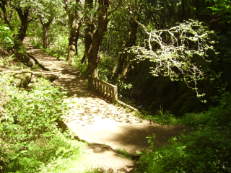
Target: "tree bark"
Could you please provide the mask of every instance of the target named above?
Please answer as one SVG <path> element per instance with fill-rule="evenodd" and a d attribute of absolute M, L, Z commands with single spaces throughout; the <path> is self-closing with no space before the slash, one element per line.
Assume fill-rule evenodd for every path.
<path fill-rule="evenodd" d="M 89 16 L 86 16 L 85 19 L 85 21 L 87 21 L 86 25 L 85 34 L 84 41 L 84 45 L 85 49 L 84 50 L 84 54 L 82 58 L 81 63 L 85 63 L 87 58 L 86 58 L 91 44 L 92 42 L 92 38 L 94 30 L 94 26 L 93 22 Z M 86 11 L 90 11 L 93 7 L 93 0 L 85 0 L 85 9 Z"/>
<path fill-rule="evenodd" d="M 72 21 L 72 23 L 70 23 L 69 28 L 70 31 L 69 32 L 68 51 L 67 60 L 69 64 L 71 64 L 74 56 L 77 54 L 78 50 L 78 42 L 80 30 L 81 24 L 81 22 L 77 23 L 75 22 L 77 21 Z"/>
<path fill-rule="evenodd" d="M 67 60 L 69 64 L 71 64 L 74 56 L 77 55 L 78 51 L 78 42 L 80 30 L 82 23 L 82 22 L 79 16 L 79 12 L 75 9 L 76 10 L 69 10 L 67 2 L 67 0 L 64 0 L 65 8 L 66 11 L 68 15 L 68 24 L 69 32 L 68 45 L 67 56 L 66 60 Z M 80 4 L 80 0 L 75 0 L 76 5 L 79 4 Z"/>
<path fill-rule="evenodd" d="M 27 55 L 26 50 L 23 45 L 23 41 L 26 36 L 26 34 L 29 22 L 29 15 L 30 9 L 28 8 L 23 9 L 23 8 L 18 7 L 14 7 L 15 12 L 16 11 L 20 21 L 20 25 L 18 31 L 17 29 L 17 34 L 14 35 L 14 41 L 13 52 L 14 52 L 17 59 L 18 60 L 27 65 L 30 66 L 32 65 L 30 61 L 30 57 Z M 3 13 L 3 17 L 4 23 L 8 25 L 12 32 L 13 31 L 15 30 L 11 24 L 9 18 L 8 14 L 7 16 L 6 4 L 7 6 L 7 1 L 3 0 L 1 1 L 0 2 L 0 7 Z"/>
<path fill-rule="evenodd" d="M 99 0 L 98 17 L 98 22 L 97 27 L 95 31 L 92 36 L 92 42 L 87 53 L 86 57 L 88 61 L 87 73 L 90 78 L 98 78 L 98 72 L 97 68 L 100 58 L 98 55 L 100 45 L 102 41 L 104 35 L 107 30 L 108 18 L 108 14 L 107 14 L 109 6 L 109 0 Z"/>
<path fill-rule="evenodd" d="M 116 71 L 113 78 L 114 78 L 115 82 L 116 81 L 124 77 L 125 77 L 126 74 L 129 68 L 130 64 L 130 59 L 128 54 L 126 53 L 122 53 L 119 57 L 117 66 Z M 130 28 L 129 35 L 127 41 L 125 45 L 125 48 L 128 48 L 135 45 L 137 37 L 138 25 L 133 19 L 130 23 Z"/>
<path fill-rule="evenodd" d="M 48 40 L 48 33 L 49 27 L 44 25 L 43 24 L 42 31 L 42 38 L 43 48 L 45 48 L 45 50 L 48 46 L 49 45 Z"/>
<path fill-rule="evenodd" d="M 31 65 L 29 56 L 27 56 L 26 50 L 23 45 L 23 41 L 26 36 L 26 34 L 29 22 L 29 8 L 28 8 L 24 10 L 20 8 L 15 8 L 16 11 L 19 17 L 20 21 L 20 26 L 18 32 L 15 37 L 14 40 L 14 47 L 13 47 L 15 54 L 16 58 L 23 63 L 29 66 L 32 66 L 32 63 Z"/>
<path fill-rule="evenodd" d="M 68 49 L 67 60 L 70 65 L 72 63 L 72 59 L 75 55 L 76 54 L 75 47 L 75 32 L 73 28 L 70 29 L 69 38 Z"/>
<path fill-rule="evenodd" d="M 47 22 L 43 22 L 42 18 L 40 18 L 40 22 L 42 26 L 42 42 L 43 48 L 47 48 L 49 45 L 49 29 L 51 24 L 53 20 L 53 18 L 49 18 Z"/>
<path fill-rule="evenodd" d="M 6 25 L 12 30 L 12 27 L 8 18 L 7 13 L 6 7 L 7 3 L 7 1 L 5 0 L 1 0 L 0 3 L 0 10 L 1 8 L 3 15 L 2 13 L 3 17 L 3 20 Z"/>
<path fill-rule="evenodd" d="M 19 30 L 17 34 L 16 39 L 22 41 L 23 43 L 24 38 L 25 38 L 29 22 L 29 8 L 28 8 L 24 10 L 23 10 L 20 8 L 16 8 L 17 13 L 19 17 L 21 23 L 20 26 Z"/>
<path fill-rule="evenodd" d="M 92 43 L 92 39 L 94 30 L 94 25 L 91 23 L 89 23 L 86 28 L 85 31 L 84 47 L 84 53 L 83 57 L 81 61 L 81 63 L 85 63 L 87 58 L 86 59 L 89 50 Z"/>
<path fill-rule="evenodd" d="M 15 40 L 14 43 L 14 48 L 13 46 L 15 57 L 16 55 L 17 60 L 18 60 L 24 64 L 28 66 L 32 66 L 34 64 L 31 64 L 30 59 L 31 58 L 27 55 L 26 50 L 24 46 L 22 41 L 20 40 Z"/>

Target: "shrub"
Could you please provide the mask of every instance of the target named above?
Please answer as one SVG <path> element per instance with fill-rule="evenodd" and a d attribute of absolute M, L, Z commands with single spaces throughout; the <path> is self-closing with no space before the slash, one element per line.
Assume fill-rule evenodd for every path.
<path fill-rule="evenodd" d="M 0 80 L 0 98 L 1 102 L 0 106 L 3 110 L 0 115 L 0 142 L 1 146 L 0 151 L 0 171 L 6 172 L 29 173 L 36 172 L 41 165 L 47 163 L 57 157 L 66 157 L 72 153 L 79 151 L 78 147 L 71 144 L 69 139 L 62 134 L 58 129 L 56 125 L 56 120 L 59 119 L 64 112 L 66 107 L 63 102 L 64 93 L 63 93 L 49 82 L 43 79 L 39 79 L 30 86 L 29 90 L 20 89 L 14 86 L 14 78 L 2 74 Z"/>
<path fill-rule="evenodd" d="M 112 59 L 114 58 L 106 54 L 102 53 L 101 52 L 100 57 L 101 59 L 99 65 L 99 75 L 100 79 L 107 81 L 110 81 L 112 76 L 112 74 L 111 74 L 115 65 L 115 60 Z"/>
<path fill-rule="evenodd" d="M 61 34 L 57 36 L 54 39 L 54 40 L 48 49 L 45 50 L 49 55 L 57 57 L 59 59 L 64 59 L 62 60 L 66 59 L 67 54 L 68 38 L 68 37 L 63 34 Z"/>
<path fill-rule="evenodd" d="M 13 40 L 13 34 L 11 30 L 7 26 L 3 25 L 0 24 L 0 47 L 6 48 L 10 48 L 14 45 Z"/>
<path fill-rule="evenodd" d="M 193 127 L 194 130 L 188 134 L 181 136 L 177 138 L 173 138 L 170 145 L 164 147 L 148 153 L 143 154 L 139 161 L 139 167 L 136 172 L 157 173 L 202 173 L 212 173 L 231 172 L 231 151 L 231 139 L 229 133 L 231 129 L 231 123 L 230 119 L 231 111 L 231 94 L 226 94 L 221 101 L 220 106 L 211 109 L 206 112 L 198 114 L 188 114 L 180 121 L 190 127 Z"/>

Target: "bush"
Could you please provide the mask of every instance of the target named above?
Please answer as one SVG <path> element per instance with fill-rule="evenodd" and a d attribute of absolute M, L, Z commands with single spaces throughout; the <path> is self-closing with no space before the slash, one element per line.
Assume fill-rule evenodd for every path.
<path fill-rule="evenodd" d="M 107 81 L 110 81 L 112 77 L 112 74 L 111 74 L 115 65 L 115 60 L 112 59 L 114 58 L 110 56 L 102 53 L 101 52 L 100 57 L 101 57 L 99 65 L 99 75 L 100 79 Z"/>
<path fill-rule="evenodd" d="M 58 59 L 62 59 L 62 60 L 66 59 L 67 55 L 68 43 L 68 37 L 63 34 L 61 34 L 57 36 L 54 39 L 54 40 L 50 46 L 45 50 L 49 55 L 57 57 Z"/>
<path fill-rule="evenodd" d="M 13 41 L 13 34 L 11 30 L 7 26 L 3 25 L 0 24 L 0 47 L 7 48 L 12 48 L 14 44 Z"/>
<path fill-rule="evenodd" d="M 60 132 L 56 125 L 56 120 L 60 119 L 64 112 L 66 107 L 63 102 L 64 93 L 63 93 L 57 88 L 51 85 L 51 83 L 43 79 L 39 79 L 30 86 L 29 90 L 20 89 L 14 86 L 14 78 L 2 74 L 0 80 L 0 108 L 3 108 L 0 112 L 0 146 L 1 144 L 0 153 L 0 172 L 34 173 L 42 164 L 46 164 L 54 158 L 59 157 L 68 157 L 71 153 L 79 151 L 78 147 L 71 144 L 69 139 Z"/>
<path fill-rule="evenodd" d="M 221 101 L 220 106 L 213 108 L 206 112 L 198 114 L 188 114 L 180 121 L 185 124 L 195 129 L 188 134 L 181 136 L 177 138 L 173 138 L 169 145 L 155 151 L 143 154 L 139 161 L 139 167 L 136 172 L 157 173 L 208 173 L 206 172 L 212 173 L 231 172 L 231 151 L 231 139 L 229 133 L 231 129 L 231 94 L 226 94 Z"/>

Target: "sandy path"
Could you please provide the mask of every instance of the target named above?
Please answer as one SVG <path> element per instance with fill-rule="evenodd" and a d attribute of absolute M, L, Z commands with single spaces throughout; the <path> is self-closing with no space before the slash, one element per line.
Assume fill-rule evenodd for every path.
<path fill-rule="evenodd" d="M 116 106 L 98 97 L 88 90 L 86 80 L 80 76 L 79 72 L 69 66 L 64 62 L 45 54 L 41 50 L 35 49 L 31 49 L 30 52 L 36 59 L 58 77 L 54 82 L 55 84 L 64 88 L 67 92 L 69 97 L 65 100 L 69 106 L 69 112 L 64 117 L 65 122 L 70 130 L 81 140 L 83 140 L 89 143 L 86 155 L 85 161 L 89 168 L 101 168 L 105 170 L 109 170 L 111 172 L 131 172 L 134 165 L 134 161 L 127 158 L 125 158 L 118 154 L 117 150 L 123 150 L 129 153 L 135 154 L 148 148 L 146 137 L 149 136 L 155 136 L 155 144 L 160 146 L 166 143 L 169 138 L 178 134 L 181 132 L 182 128 L 173 126 L 165 126 L 149 122 L 136 117 L 133 112 L 131 112 L 121 107 Z"/>

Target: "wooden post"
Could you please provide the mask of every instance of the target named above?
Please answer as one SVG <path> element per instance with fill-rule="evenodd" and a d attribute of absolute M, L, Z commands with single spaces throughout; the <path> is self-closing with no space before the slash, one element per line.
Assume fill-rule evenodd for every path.
<path fill-rule="evenodd" d="M 93 81 L 95 79 L 91 78 L 88 78 L 88 88 L 93 89 L 94 88 Z"/>
<path fill-rule="evenodd" d="M 118 91 L 117 86 L 114 86 L 113 89 L 113 93 L 114 95 L 113 100 L 116 101 L 118 100 Z"/>

